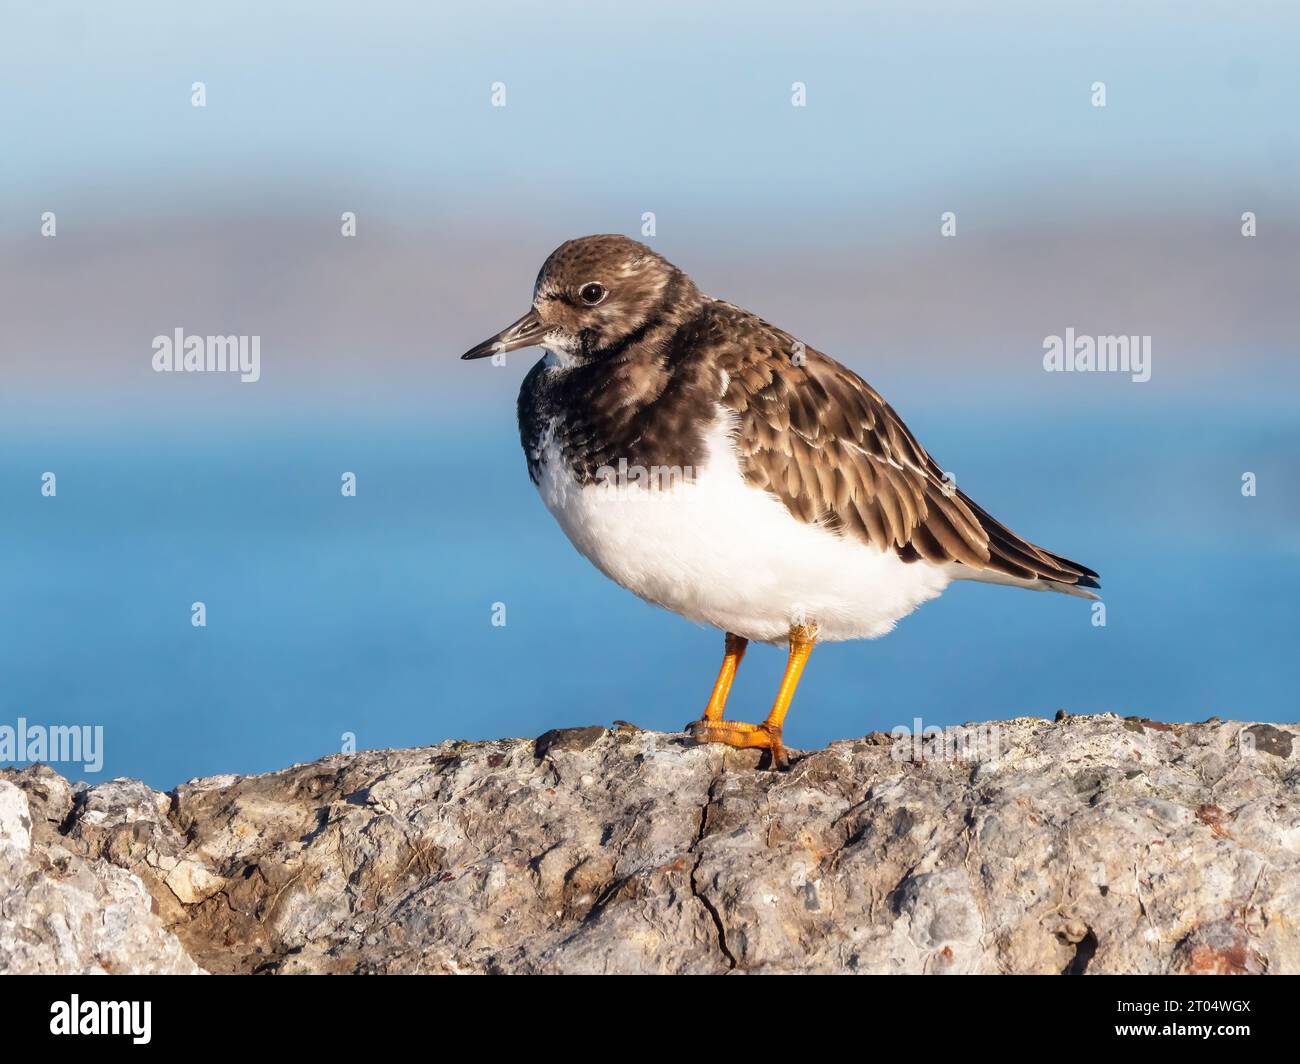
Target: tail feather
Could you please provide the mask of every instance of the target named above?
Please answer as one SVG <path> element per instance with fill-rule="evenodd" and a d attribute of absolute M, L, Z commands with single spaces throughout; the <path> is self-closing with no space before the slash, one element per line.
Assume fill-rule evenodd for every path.
<path fill-rule="evenodd" d="M 1017 587 L 1035 591 L 1050 591 L 1069 595 L 1097 602 L 1101 597 L 1088 588 L 1100 588 L 1099 584 L 1070 583 L 1042 578 L 1023 578 L 1010 575 L 991 569 L 975 569 L 960 563 L 950 563 L 948 569 L 953 579 L 962 579 L 999 585 Z"/>
<path fill-rule="evenodd" d="M 988 534 L 989 560 L 979 570 L 956 562 L 954 575 L 959 578 L 1023 587 L 1034 590 L 1049 590 L 1094 600 L 1100 597 L 1086 589 L 1100 589 L 1100 575 L 1088 567 L 1035 545 L 1017 535 L 963 494 L 963 500 Z"/>

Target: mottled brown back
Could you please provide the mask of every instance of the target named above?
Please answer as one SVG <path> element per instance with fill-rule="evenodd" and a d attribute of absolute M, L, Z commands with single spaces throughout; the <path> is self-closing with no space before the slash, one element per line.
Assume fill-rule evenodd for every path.
<path fill-rule="evenodd" d="M 710 306 L 722 344 L 714 356 L 729 378 L 721 403 L 737 415 L 736 447 L 746 481 L 775 495 L 796 517 L 861 539 L 910 561 L 951 562 L 1020 579 L 1041 579 L 1069 585 L 1098 586 L 1093 571 L 1028 543 L 1000 524 L 946 479 L 944 473 L 879 394 L 852 371 L 742 309 L 716 300 Z"/>

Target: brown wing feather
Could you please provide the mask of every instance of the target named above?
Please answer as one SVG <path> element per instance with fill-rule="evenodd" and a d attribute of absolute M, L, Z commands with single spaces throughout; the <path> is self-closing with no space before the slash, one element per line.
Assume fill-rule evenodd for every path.
<path fill-rule="evenodd" d="M 791 359 L 796 345 L 790 336 L 727 304 L 714 303 L 718 315 L 737 319 L 724 332 L 732 336 L 762 337 L 760 343 L 730 349 L 722 361 L 728 375 L 722 401 L 737 417 L 736 443 L 742 471 L 748 482 L 775 495 L 797 518 L 899 553 L 907 561 L 922 559 L 937 564 L 952 562 L 1019 579 L 1096 587 L 1096 573 L 1019 538 L 945 480 L 945 474 L 879 394 L 853 372 L 814 350 L 802 348 L 802 359 Z"/>

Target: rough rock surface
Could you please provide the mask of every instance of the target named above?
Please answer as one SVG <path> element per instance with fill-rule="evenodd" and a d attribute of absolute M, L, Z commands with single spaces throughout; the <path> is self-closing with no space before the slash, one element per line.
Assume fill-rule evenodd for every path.
<path fill-rule="evenodd" d="M 104 859 L 86 859 L 79 847 L 64 845 L 50 826 L 33 824 L 27 793 L 0 778 L 0 973 L 79 974 L 130 973 L 197 974 L 201 971 L 155 913 L 154 899 L 135 875 Z M 70 808 L 71 785 L 51 772 L 35 770 L 22 780 L 46 813 L 58 809 L 63 801 Z"/>
<path fill-rule="evenodd" d="M 688 744 L 683 736 L 604 727 L 558 731 L 539 738 L 338 755 L 265 776 L 198 779 L 165 796 L 127 779 L 75 789 L 46 767 L 0 774 L 20 787 L 31 805 L 30 827 L 11 786 L 0 785 L 0 967 L 12 970 L 188 970 L 192 959 L 213 972 L 1020 972 L 1025 973 L 1300 972 L 1300 727 L 1218 722 L 1168 725 L 1104 715 L 1051 722 L 1028 718 L 984 726 L 975 749 L 939 751 L 877 734 L 796 756 L 788 773 L 755 771 L 762 754 Z"/>

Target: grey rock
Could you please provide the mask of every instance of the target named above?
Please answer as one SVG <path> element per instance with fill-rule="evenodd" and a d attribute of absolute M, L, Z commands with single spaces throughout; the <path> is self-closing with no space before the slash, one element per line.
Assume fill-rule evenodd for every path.
<path fill-rule="evenodd" d="M 156 914 L 154 899 L 139 878 L 124 868 L 103 859 L 88 858 L 77 848 L 59 844 L 58 837 L 32 815 L 28 794 L 8 780 L 0 779 L 0 972 L 8 974 L 84 974 L 129 973 L 194 974 L 202 972 Z M 58 812 L 73 789 L 47 770 L 31 773 L 32 792 L 44 794 L 54 806 L 43 805 L 41 812 Z"/>
<path fill-rule="evenodd" d="M 1292 754 L 1296 725 L 1170 724 L 1104 715 L 974 725 L 984 740 L 958 751 L 873 735 L 794 755 L 788 773 L 757 771 L 759 752 L 691 745 L 684 737 L 629 728 L 563 729 L 542 737 L 338 755 L 263 776 L 199 779 L 162 795 L 130 780 L 75 788 L 47 769 L 0 773 L 24 792 L 0 785 L 0 968 L 83 971 L 95 963 L 85 941 L 42 926 L 54 891 L 80 889 L 79 905 L 155 907 L 154 924 L 131 917 L 152 945 L 121 945 L 112 970 L 182 970 L 189 959 L 214 972 L 644 972 L 1085 973 L 1300 972 L 1300 753 Z M 14 949 L 26 934 L 37 953 Z"/>

